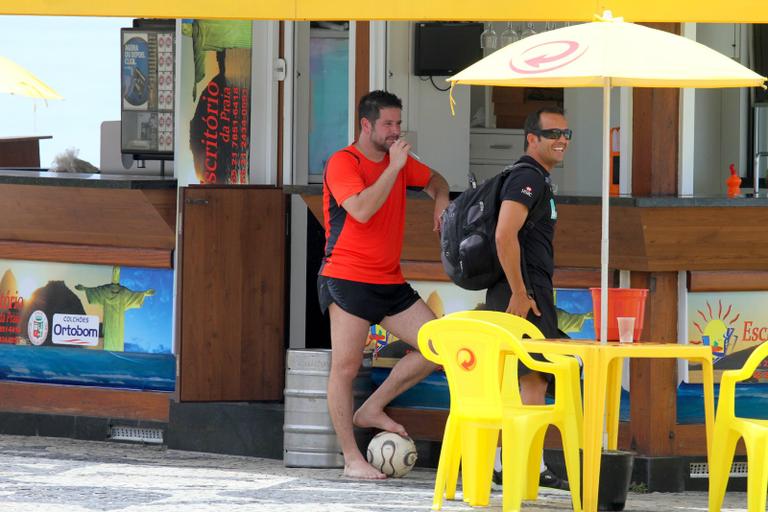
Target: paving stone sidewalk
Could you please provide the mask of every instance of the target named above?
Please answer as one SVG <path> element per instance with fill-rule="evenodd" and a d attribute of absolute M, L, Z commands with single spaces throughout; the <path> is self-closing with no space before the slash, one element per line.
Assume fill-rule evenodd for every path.
<path fill-rule="evenodd" d="M 416 469 L 404 478 L 377 482 L 346 481 L 336 469 L 317 470 L 284 468 L 283 461 L 170 450 L 157 446 L 80 441 L 58 438 L 0 436 L 0 510 L 32 512 L 85 511 L 160 511 L 369 512 L 412 512 L 430 510 L 434 471 Z M 680 494 L 630 493 L 625 511 L 707 511 L 707 493 L 689 492 Z M 570 497 L 567 492 L 542 489 L 539 500 L 524 504 L 525 511 L 547 511 L 570 510 Z M 446 502 L 443 511 L 501 511 L 501 492 L 493 492 L 490 507 L 474 509 L 460 502 Z M 723 512 L 746 511 L 746 493 L 729 493 Z"/>

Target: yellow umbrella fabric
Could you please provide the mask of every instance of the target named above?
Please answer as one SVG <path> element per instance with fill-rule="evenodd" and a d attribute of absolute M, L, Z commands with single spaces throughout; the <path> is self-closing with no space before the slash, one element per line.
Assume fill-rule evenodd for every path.
<path fill-rule="evenodd" d="M 499 50 L 448 79 L 455 84 L 514 86 L 578 87 L 603 87 L 605 78 L 609 78 L 612 86 L 657 87 L 688 87 L 707 88 L 761 86 L 766 79 L 722 54 L 697 42 L 670 33 L 623 21 L 619 18 L 607 18 L 601 21 L 570 26 L 533 35 Z"/>
<path fill-rule="evenodd" d="M 603 133 L 601 271 L 601 341 L 606 342 L 607 331 L 608 245 L 608 220 L 610 129 L 610 87 L 615 86 L 646 87 L 688 87 L 707 88 L 764 86 L 765 78 L 725 56 L 699 43 L 673 34 L 626 22 L 606 12 L 598 21 L 558 29 L 534 35 L 506 46 L 448 79 L 452 88 L 457 84 L 508 86 L 569 87 L 603 87 Z"/>
<path fill-rule="evenodd" d="M 0 56 L 0 93 L 4 93 L 20 95 L 47 100 L 50 99 L 64 99 L 57 92 L 37 78 L 30 72 L 7 58 Z"/>

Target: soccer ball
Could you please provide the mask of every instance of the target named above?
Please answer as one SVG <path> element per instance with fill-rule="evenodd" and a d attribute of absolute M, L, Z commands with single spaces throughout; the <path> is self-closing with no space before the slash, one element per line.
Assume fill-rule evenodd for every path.
<path fill-rule="evenodd" d="M 368 446 L 367 451 L 367 459 L 370 464 L 378 470 L 390 477 L 401 477 L 407 474 L 413 467 L 417 459 L 417 454 L 415 445 L 412 439 L 408 437 L 404 437 L 396 433 L 384 431 L 373 437 Z"/>

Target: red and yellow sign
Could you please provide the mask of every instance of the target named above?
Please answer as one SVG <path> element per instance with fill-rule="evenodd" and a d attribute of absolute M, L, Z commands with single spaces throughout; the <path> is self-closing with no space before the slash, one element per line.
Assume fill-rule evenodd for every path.
<path fill-rule="evenodd" d="M 700 344 L 711 347 L 715 361 L 715 375 L 717 381 L 721 371 L 740 368 L 755 348 L 768 339 L 768 292 L 731 292 L 729 293 L 689 293 L 688 298 L 688 340 L 690 344 Z M 753 382 L 768 382 L 768 365 L 764 362 L 753 375 Z M 691 366 L 689 370 L 689 382 L 700 382 L 701 377 L 697 367 Z"/>

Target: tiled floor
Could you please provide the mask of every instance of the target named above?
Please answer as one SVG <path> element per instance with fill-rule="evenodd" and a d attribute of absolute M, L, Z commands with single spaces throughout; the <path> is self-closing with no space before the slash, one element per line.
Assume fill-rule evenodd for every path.
<path fill-rule="evenodd" d="M 58 438 L 0 436 L 0 510 L 32 512 L 81 511 L 158 511 L 377 512 L 426 511 L 430 509 L 434 471 L 416 469 L 404 478 L 377 482 L 345 481 L 337 469 L 314 470 L 284 468 L 281 461 L 168 450 L 156 446 L 78 441 Z M 690 492 L 678 494 L 630 494 L 625 511 L 707 511 L 707 493 Z M 539 500 L 525 503 L 525 511 L 570 510 L 570 495 L 566 492 L 542 489 Z M 493 492 L 490 508 L 473 509 L 459 501 L 446 502 L 443 511 L 501 511 L 501 493 Z M 722 511 L 746 511 L 746 494 L 730 493 Z"/>

